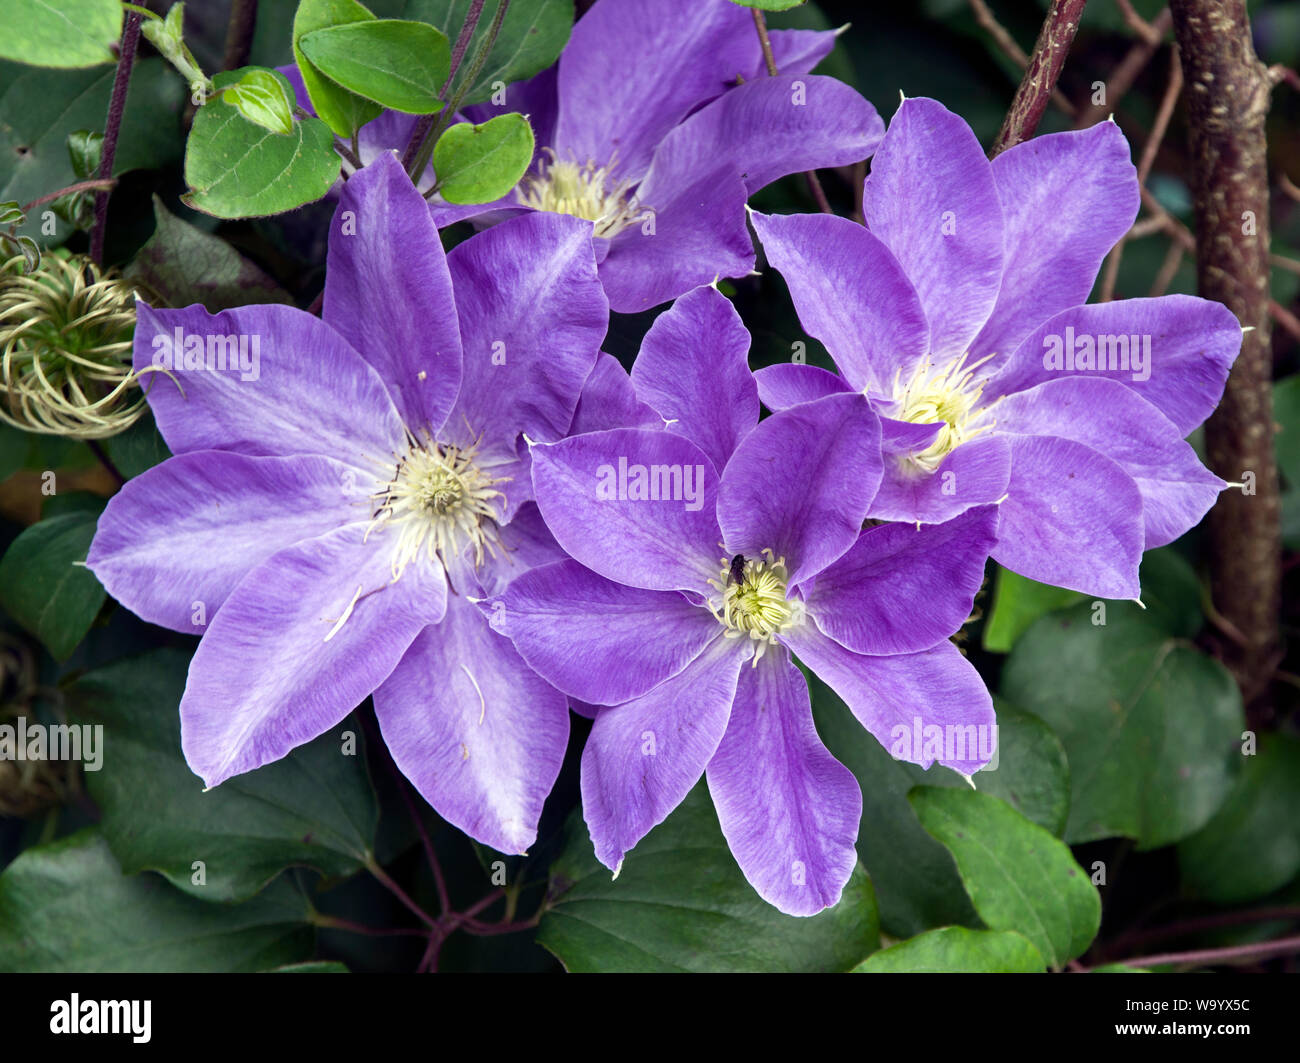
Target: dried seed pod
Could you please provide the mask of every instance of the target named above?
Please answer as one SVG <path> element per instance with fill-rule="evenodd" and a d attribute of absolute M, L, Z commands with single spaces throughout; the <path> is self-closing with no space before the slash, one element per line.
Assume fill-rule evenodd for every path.
<path fill-rule="evenodd" d="M 100 439 L 118 434 L 134 424 L 147 406 L 130 361 L 136 316 L 133 287 L 111 271 L 104 271 L 84 255 L 46 254 L 35 273 L 25 274 L 21 255 L 0 265 L 0 376 L 7 400 L 0 404 L 0 420 L 27 431 L 84 439 Z"/>

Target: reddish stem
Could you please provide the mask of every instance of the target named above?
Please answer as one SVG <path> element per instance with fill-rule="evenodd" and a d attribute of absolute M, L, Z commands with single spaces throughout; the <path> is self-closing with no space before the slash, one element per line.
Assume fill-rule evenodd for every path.
<path fill-rule="evenodd" d="M 102 181 L 111 179 L 117 144 L 134 60 L 140 34 L 141 14 L 128 12 L 125 18 L 120 45 L 119 58 L 113 84 L 102 149 L 99 177 Z M 109 191 L 102 190 L 97 193 L 95 203 L 95 218 L 90 241 L 90 254 L 95 263 L 102 265 L 109 196 Z"/>

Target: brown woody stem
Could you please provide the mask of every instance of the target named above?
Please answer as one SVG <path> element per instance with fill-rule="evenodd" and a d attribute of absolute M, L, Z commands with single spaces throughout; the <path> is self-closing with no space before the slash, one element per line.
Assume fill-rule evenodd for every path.
<path fill-rule="evenodd" d="M 1050 101 L 1069 49 L 1073 41 L 1086 0 L 1052 0 L 1051 4 L 1023 77 L 990 154 L 990 159 L 1033 135 Z"/>
<path fill-rule="evenodd" d="M 1268 717 L 1265 695 L 1278 662 L 1281 565 L 1279 484 L 1274 456 L 1269 296 L 1269 225 L 1265 122 L 1272 80 L 1253 50 L 1244 0 L 1172 0 L 1170 7 L 1183 65 L 1195 201 L 1198 290 L 1203 297 L 1224 303 L 1247 330 L 1220 404 L 1205 426 L 1209 466 L 1229 482 L 1253 481 L 1253 494 L 1230 487 L 1209 514 L 1212 596 L 1218 612 L 1244 636 L 1243 644 L 1223 644 L 1224 659 L 1239 683 L 1255 724 Z"/>

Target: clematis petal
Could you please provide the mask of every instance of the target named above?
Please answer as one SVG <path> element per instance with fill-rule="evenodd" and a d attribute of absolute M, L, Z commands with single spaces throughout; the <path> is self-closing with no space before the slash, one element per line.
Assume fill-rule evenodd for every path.
<path fill-rule="evenodd" d="M 581 788 L 584 815 L 599 861 L 617 872 L 626 852 L 675 808 L 699 780 L 716 751 L 726 729 L 744 656 L 739 642 L 718 636 L 689 666 L 638 699 L 598 712 L 582 755 Z"/>
<path fill-rule="evenodd" d="M 864 530 L 852 549 L 818 576 L 811 589 L 805 588 L 806 611 L 820 630 L 850 650 L 867 655 L 907 654 L 924 650 L 954 634 L 969 617 L 984 575 L 985 563 L 997 537 L 997 506 L 979 506 L 944 524 L 917 527 L 907 524 L 886 524 Z"/>
<path fill-rule="evenodd" d="M 869 229 L 889 247 L 916 289 L 931 329 L 930 351 L 938 361 L 963 354 L 989 317 L 998 295 L 1003 267 L 1003 216 L 990 165 L 967 122 L 932 99 L 906 99 L 896 112 L 874 159 L 864 188 L 863 211 Z"/>
<path fill-rule="evenodd" d="M 919 296 L 895 256 L 880 238 L 848 219 L 822 215 L 769 216 L 755 212 L 750 216 L 770 264 L 783 275 L 802 325 L 825 345 L 853 391 L 867 389 L 875 396 L 892 397 L 896 374 L 906 375 L 929 351 L 930 332 Z"/>
<path fill-rule="evenodd" d="M 785 363 L 763 367 L 753 372 L 762 404 L 774 412 L 829 395 L 848 392 L 854 390 L 839 376 L 819 367 L 798 363 Z"/>
<path fill-rule="evenodd" d="M 1008 437 L 1012 454 L 1012 472 L 1007 499 L 1000 506 L 999 541 L 992 555 L 1000 564 L 1034 580 L 1106 598 L 1137 599 L 1139 592 L 1138 570 L 1144 546 L 1142 496 L 1131 476 L 1119 464 L 1088 446 L 1066 439 L 1025 435 Z"/>
<path fill-rule="evenodd" d="M 486 618 L 465 599 L 452 597 L 442 622 L 424 629 L 374 697 L 375 710 L 385 742 L 400 769 L 443 818 L 478 841 L 504 853 L 524 853 L 534 840 L 543 804 L 558 775 L 568 740 L 568 713 L 564 697 L 529 670 L 508 640 L 492 630 Z"/>
<path fill-rule="evenodd" d="M 707 768 L 706 778 L 723 834 L 748 881 L 764 899 L 788 915 L 809 916 L 836 904 L 857 862 L 856 842 L 863 800 L 855 777 L 826 750 L 814 726 L 806 680 L 786 653 L 768 653 L 753 667 L 742 667 L 735 700 L 725 734 Z"/>
<path fill-rule="evenodd" d="M 486 559 L 477 572 L 477 582 L 483 596 L 500 593 L 514 579 L 533 568 L 565 560 L 567 556 L 556 541 L 542 519 L 535 502 L 529 501 L 522 504 L 507 524 L 500 528 L 501 551 L 494 557 Z"/>
<path fill-rule="evenodd" d="M 687 118 L 663 138 L 637 195 L 639 202 L 654 206 L 659 190 L 680 186 L 707 174 L 740 172 L 751 195 L 781 177 L 812 168 L 846 165 L 870 156 L 880 143 L 885 126 L 874 108 L 855 89 L 831 77 L 784 74 L 750 81 L 731 90 Z"/>
<path fill-rule="evenodd" d="M 583 387 L 570 429 L 571 436 L 622 427 L 641 428 L 663 428 L 663 418 L 638 398 L 630 376 L 617 359 L 602 351 L 595 366 Z"/>
<path fill-rule="evenodd" d="M 777 70 L 786 74 L 811 72 L 833 49 L 838 32 L 834 30 L 826 31 L 804 30 L 769 30 L 769 37 Z M 764 75 L 768 72 L 761 53 L 755 57 L 758 61 L 749 75 L 745 75 L 745 81 L 751 81 Z"/>
<path fill-rule="evenodd" d="M 1009 355 L 1035 326 L 1054 314 L 1086 302 L 1103 258 L 1132 225 L 1141 204 L 1138 183 L 1127 140 L 1114 121 L 1104 121 L 1086 129 L 1036 136 L 999 154 L 990 165 L 1004 216 L 1005 268 L 994 310 L 972 346 L 973 357 L 996 354 L 995 365 Z"/>
<path fill-rule="evenodd" d="M 1106 375 L 1129 387 L 1168 417 L 1184 437 L 1205 420 L 1215 408 L 1241 344 L 1242 330 L 1233 313 L 1220 303 L 1184 295 L 1169 295 L 1156 298 L 1135 298 L 1075 307 L 1055 315 L 1033 331 L 1019 346 L 999 372 L 989 381 L 984 393 L 987 399 L 1018 392 L 1063 375 L 1101 375 L 1097 369 L 1050 368 L 1055 353 L 1079 347 L 1080 359 L 1089 348 L 1100 355 L 1100 345 L 1105 344 Z M 1139 368 L 1130 361 L 1128 371 L 1109 368 L 1112 354 L 1120 367 L 1119 341 L 1132 352 L 1141 346 L 1145 365 Z"/>
<path fill-rule="evenodd" d="M 742 437 L 757 424 L 759 413 L 758 389 L 748 368 L 749 335 L 730 300 L 712 287 L 705 286 L 688 293 L 655 319 L 645 337 L 630 376 L 639 398 L 657 411 L 668 423 L 668 429 L 694 442 L 713 462 L 715 469 L 723 468 Z"/>
<path fill-rule="evenodd" d="M 991 697 L 978 672 L 951 642 L 943 641 L 928 650 L 908 655 L 872 656 L 856 654 L 807 624 L 781 637 L 796 655 L 840 696 L 862 725 L 895 757 L 928 768 L 935 762 L 969 776 L 990 760 L 994 748 L 995 720 Z M 937 726 L 942 732 L 938 748 L 916 743 L 912 737 Z"/>
<path fill-rule="evenodd" d="M 889 445 L 885 447 L 884 473 L 880 487 L 867 515 L 876 520 L 937 524 L 950 520 L 974 506 L 997 502 L 1007 493 L 1012 463 L 1009 443 L 998 435 L 987 435 L 958 446 L 946 456 L 932 473 L 918 469 L 907 455 L 925 446 L 925 437 L 920 431 L 912 435 L 897 430 L 898 422 L 882 419 Z M 908 428 L 921 429 L 931 426 L 915 425 Z"/>
<path fill-rule="evenodd" d="M 583 565 L 614 581 L 650 590 L 690 590 L 701 594 L 719 573 L 722 536 L 716 520 L 717 476 L 707 456 L 687 440 L 668 432 L 622 429 L 571 437 L 553 445 L 533 447 L 533 482 L 540 513 L 564 550 Z"/>
<path fill-rule="evenodd" d="M 110 594 L 144 619 L 178 631 L 202 634 L 209 620 L 247 573 L 282 549 L 356 521 L 368 512 L 369 487 L 351 467 L 320 456 L 254 457 L 219 451 L 191 451 L 159 464 L 127 482 L 102 513 L 86 563 Z"/>
<path fill-rule="evenodd" d="M 160 432 L 173 455 L 198 450 L 236 451 L 254 455 L 318 454 L 356 465 L 370 475 L 379 461 L 405 447 L 403 423 L 379 375 L 339 335 L 314 316 L 291 307 L 274 305 L 240 307 L 211 315 L 198 304 L 179 310 L 156 310 L 139 302 L 134 345 L 134 368 L 139 374 Z M 179 346 L 189 368 L 169 376 L 148 369 Z M 230 349 L 243 345 L 244 368 L 231 368 Z"/>
<path fill-rule="evenodd" d="M 763 68 L 763 58 L 749 13 L 729 3 L 701 3 L 697 0 L 609 0 L 596 4 L 576 24 L 558 65 L 559 114 L 553 146 L 560 157 L 606 164 L 617 161 L 619 173 L 638 177 L 645 173 L 652 151 L 665 135 L 694 109 L 729 90 L 741 78 L 751 82 Z M 833 34 L 793 37 L 784 31 L 772 34 L 773 45 L 788 73 L 806 71 L 822 58 L 833 43 Z"/>
<path fill-rule="evenodd" d="M 513 448 L 521 432 L 537 442 L 558 439 L 569 429 L 580 392 L 595 364 L 608 323 L 608 304 L 598 280 L 591 242 L 591 223 L 565 215 L 531 212 L 491 228 L 458 245 L 448 257 L 460 322 L 464 354 L 462 389 L 445 431 L 454 438 L 458 432 Z"/>
<path fill-rule="evenodd" d="M 677 592 L 644 590 L 613 582 L 570 560 L 531 570 L 517 578 L 491 606 L 498 631 L 510 638 L 525 661 L 541 676 L 567 694 L 590 703 L 613 706 L 641 696 L 665 680 L 681 672 L 721 631 L 714 615 Z"/>
<path fill-rule="evenodd" d="M 271 762 L 337 724 L 387 678 L 421 629 L 441 618 L 447 600 L 442 570 L 426 564 L 410 565 L 397 583 L 392 582 L 390 554 L 382 537 L 365 539 L 366 523 L 354 523 L 283 549 L 247 573 L 213 618 L 191 662 L 187 686 L 180 706 L 183 751 L 190 766 L 210 788 L 230 777 Z"/>
<path fill-rule="evenodd" d="M 600 264 L 600 277 L 613 310 L 622 313 L 636 313 L 667 301 L 720 277 L 739 277 L 751 272 L 754 265 L 754 251 L 743 213 L 748 192 L 738 169 L 725 174 L 712 173 L 692 178 L 689 184 L 681 183 L 649 189 L 656 198 L 641 201 L 647 205 L 639 223 L 626 228 L 609 241 L 609 252 Z M 666 169 L 673 164 L 672 154 L 689 145 L 680 142 L 663 146 L 655 159 Z"/>
<path fill-rule="evenodd" d="M 786 559 L 791 587 L 820 571 L 853 546 L 881 477 L 879 420 L 863 396 L 834 395 L 773 414 L 761 423 L 740 443 L 725 469 L 718 490 L 717 513 L 728 551 L 756 558 L 766 549 Z"/>
<path fill-rule="evenodd" d="M 1057 436 L 1096 448 L 1099 441 L 1104 441 L 1104 453 L 1128 473 L 1141 491 L 1146 550 L 1169 543 L 1199 522 L 1227 484 L 1202 466 L 1192 447 L 1181 439 L 1176 427 L 1148 402 L 1115 380 L 1072 376 L 1059 378 L 1004 398 L 998 405 L 999 425 L 1004 431 L 1034 436 Z"/>
<path fill-rule="evenodd" d="M 461 337 L 446 258 L 426 203 L 390 150 L 353 175 L 344 185 L 331 226 L 322 317 L 378 371 L 409 428 L 436 433 L 448 416 L 461 386 Z"/>

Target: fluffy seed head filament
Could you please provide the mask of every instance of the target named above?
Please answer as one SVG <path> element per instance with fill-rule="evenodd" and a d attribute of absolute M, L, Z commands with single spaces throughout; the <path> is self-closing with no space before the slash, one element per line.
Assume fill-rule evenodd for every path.
<path fill-rule="evenodd" d="M 136 322 L 135 295 L 131 286 L 112 273 L 106 272 L 85 256 L 54 253 L 43 256 L 39 268 L 30 275 L 24 274 L 22 255 L 0 265 L 0 371 L 6 396 L 0 403 L 0 421 L 32 432 L 85 439 L 104 439 L 128 429 L 144 412 L 147 404 L 131 365 L 132 338 Z"/>

